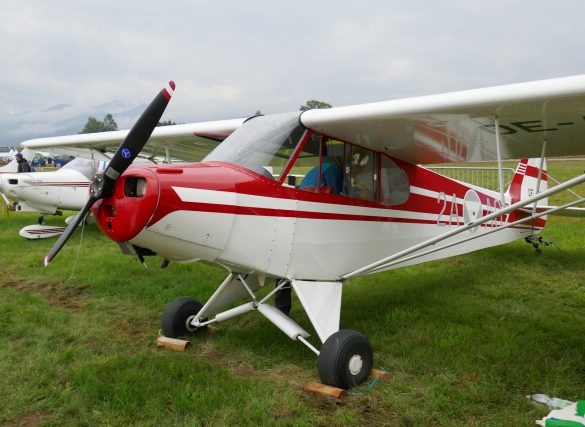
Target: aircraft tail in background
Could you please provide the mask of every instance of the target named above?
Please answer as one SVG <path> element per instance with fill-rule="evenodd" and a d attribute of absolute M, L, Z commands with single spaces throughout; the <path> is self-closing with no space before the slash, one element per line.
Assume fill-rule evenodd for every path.
<path fill-rule="evenodd" d="M 16 173 L 18 169 L 18 164 L 16 158 L 12 159 L 6 166 L 0 167 L 0 173 Z M 22 153 L 24 158 L 31 164 L 34 157 L 36 153 L 32 150 L 25 148 L 20 152 Z"/>

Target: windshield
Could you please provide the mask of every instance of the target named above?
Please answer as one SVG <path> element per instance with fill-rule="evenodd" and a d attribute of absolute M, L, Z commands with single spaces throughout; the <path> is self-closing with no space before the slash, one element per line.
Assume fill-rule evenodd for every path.
<path fill-rule="evenodd" d="M 299 123 L 299 113 L 288 113 L 275 115 L 255 117 L 247 121 L 235 131 L 202 161 L 219 161 L 233 163 L 254 171 L 272 179 L 278 178 L 284 170 L 291 156 L 294 152 L 305 130 Z"/>
<path fill-rule="evenodd" d="M 61 167 L 61 170 L 69 169 L 78 171 L 82 174 L 90 181 L 96 173 L 101 169 L 105 169 L 106 162 L 81 158 L 77 157 Z"/>

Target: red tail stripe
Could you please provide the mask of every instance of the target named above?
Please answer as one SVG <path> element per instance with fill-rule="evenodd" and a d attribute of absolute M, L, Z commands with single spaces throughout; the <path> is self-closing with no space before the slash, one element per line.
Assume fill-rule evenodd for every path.
<path fill-rule="evenodd" d="M 526 169 L 525 176 L 526 176 L 534 178 L 538 178 L 538 174 L 539 168 L 534 166 L 528 165 Z M 541 179 L 544 181 L 548 180 L 547 179 L 547 174 L 545 170 L 542 171 Z"/>

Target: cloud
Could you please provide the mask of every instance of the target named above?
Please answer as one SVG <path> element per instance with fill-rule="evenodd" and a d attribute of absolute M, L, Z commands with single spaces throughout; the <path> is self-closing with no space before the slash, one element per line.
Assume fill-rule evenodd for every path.
<path fill-rule="evenodd" d="M 59 132 L 56 124 L 94 111 L 92 107 L 114 101 L 124 103 L 130 108 L 147 103 L 166 80 L 175 79 L 178 89 L 165 118 L 184 122 L 242 117 L 261 109 L 265 114 L 295 110 L 308 99 L 321 99 L 337 106 L 583 73 L 585 66 L 583 55 L 585 3 L 580 0 L 528 3 L 517 0 L 485 2 L 456 0 L 438 2 L 391 2 L 380 0 L 346 3 L 331 0 L 284 2 L 253 0 L 244 3 L 176 0 L 163 3 L 147 0 L 81 2 L 29 0 L 25 2 L 7 2 L 0 17 L 0 48 L 3 53 L 3 77 L 0 82 L 0 142 L 24 137 L 28 128 L 33 136 L 43 136 L 43 132 Z M 38 114 L 61 105 L 56 117 Z M 118 124 L 132 123 L 125 116 Z"/>

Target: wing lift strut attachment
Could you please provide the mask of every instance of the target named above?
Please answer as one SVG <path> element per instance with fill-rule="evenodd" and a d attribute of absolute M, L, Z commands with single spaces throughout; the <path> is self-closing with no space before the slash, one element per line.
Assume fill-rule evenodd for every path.
<path fill-rule="evenodd" d="M 340 276 L 340 280 L 344 280 L 355 277 L 376 272 L 413 259 L 459 244 L 526 222 L 585 202 L 585 197 L 561 206 L 551 208 L 528 217 L 494 228 L 486 233 L 478 234 L 450 243 L 436 247 L 423 252 L 417 252 L 434 245 L 501 216 L 523 208 L 545 198 L 570 188 L 581 183 L 585 182 L 585 174 L 581 175 L 534 196 L 526 200 L 521 201 L 482 217 L 463 226 L 457 228 L 425 241 L 392 255 L 384 258 L 358 269 Z"/>

